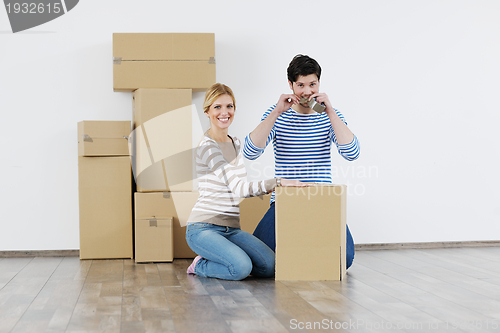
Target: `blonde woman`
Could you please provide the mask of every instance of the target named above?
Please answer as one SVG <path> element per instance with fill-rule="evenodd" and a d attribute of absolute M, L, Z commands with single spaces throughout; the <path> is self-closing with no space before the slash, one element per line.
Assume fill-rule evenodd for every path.
<path fill-rule="evenodd" d="M 200 195 L 189 217 L 186 234 L 187 243 L 197 255 L 187 270 L 188 274 L 231 280 L 242 280 L 250 274 L 257 277 L 273 277 L 275 268 L 275 254 L 268 246 L 254 236 L 240 229 L 239 216 L 239 198 L 256 196 L 272 192 L 276 186 L 309 186 L 301 181 L 276 178 L 251 182 L 246 181 L 246 171 L 243 160 L 241 143 L 237 138 L 228 134 L 228 129 L 234 119 L 236 106 L 234 95 L 231 89 L 225 85 L 216 82 L 206 93 L 203 108 L 211 126 L 202 139 L 197 149 L 196 161 Z"/>

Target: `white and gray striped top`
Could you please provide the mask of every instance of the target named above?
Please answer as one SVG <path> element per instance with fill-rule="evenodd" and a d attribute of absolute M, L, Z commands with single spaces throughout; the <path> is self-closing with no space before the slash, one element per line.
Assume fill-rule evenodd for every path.
<path fill-rule="evenodd" d="M 228 162 L 224 157 L 218 143 L 206 133 L 197 148 L 196 155 L 196 167 L 199 184 L 199 197 L 187 221 L 188 224 L 197 222 L 210 223 L 223 226 L 239 228 L 239 204 L 240 198 L 263 195 L 273 190 L 276 184 L 275 178 L 262 181 L 255 181 L 249 182 L 245 179 L 247 175 L 244 163 L 240 141 L 235 137 L 228 136 L 233 141 L 233 145 L 236 151 L 236 158 L 233 164 Z"/>

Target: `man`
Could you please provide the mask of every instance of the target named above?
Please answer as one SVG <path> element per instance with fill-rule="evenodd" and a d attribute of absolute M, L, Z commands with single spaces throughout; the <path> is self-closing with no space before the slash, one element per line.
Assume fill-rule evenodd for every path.
<path fill-rule="evenodd" d="M 293 94 L 282 94 L 277 103 L 265 112 L 259 125 L 245 138 L 244 153 L 246 158 L 253 160 L 259 157 L 271 141 L 273 142 L 275 158 L 275 176 L 290 179 L 295 179 L 305 182 L 331 183 L 331 146 L 334 142 L 341 156 L 350 161 L 357 159 L 359 155 L 359 147 L 357 138 L 349 129 L 343 115 L 333 108 L 327 94 L 319 92 L 321 69 L 320 65 L 313 59 L 306 55 L 299 54 L 292 59 L 287 70 L 288 82 Z M 254 235 L 265 243 L 274 251 L 275 247 L 275 210 L 274 203 L 275 195 L 273 191 L 269 209 L 255 230 Z M 354 243 L 348 227 L 346 227 L 346 248 L 347 252 L 346 267 L 350 267 L 354 258 Z M 308 102 L 313 99 L 326 107 L 323 113 L 318 113 L 309 107 Z"/>

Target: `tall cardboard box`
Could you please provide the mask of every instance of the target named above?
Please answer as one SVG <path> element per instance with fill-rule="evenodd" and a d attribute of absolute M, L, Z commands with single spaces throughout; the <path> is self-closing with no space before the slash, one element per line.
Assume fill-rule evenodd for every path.
<path fill-rule="evenodd" d="M 215 57 L 215 35 L 211 33 L 113 33 L 113 85 L 114 91 L 132 91 L 139 88 L 194 89 L 206 89 L 216 82 Z"/>
<path fill-rule="evenodd" d="M 89 259 L 133 258 L 132 229 L 132 178 L 130 160 L 130 156 L 104 157 L 86 157 L 78 156 L 79 176 L 79 204 L 80 226 L 80 259 Z"/>
<path fill-rule="evenodd" d="M 137 89 L 133 95 L 133 126 L 134 130 L 132 135 L 133 149 L 132 155 L 134 173 L 138 192 L 183 191 L 193 191 L 194 165 L 192 135 L 192 91 L 188 89 Z"/>
<path fill-rule="evenodd" d="M 318 185 L 306 188 L 284 187 L 277 187 L 276 195 L 276 280 L 341 280 L 345 277 L 346 265 L 346 254 L 345 250 L 346 238 L 346 185 Z"/>
<path fill-rule="evenodd" d="M 174 257 L 173 236 L 173 217 L 149 216 L 145 216 L 135 219 L 135 262 L 172 262 Z"/>
<path fill-rule="evenodd" d="M 197 255 L 188 247 L 185 236 L 187 220 L 198 198 L 198 192 L 157 192 L 143 193 L 135 192 L 135 218 L 138 219 L 149 216 L 164 217 L 173 217 L 173 234 L 174 258 L 193 258 Z"/>
<path fill-rule="evenodd" d="M 131 131 L 131 121 L 82 121 L 78 123 L 78 156 L 125 156 L 130 155 L 128 141 Z"/>

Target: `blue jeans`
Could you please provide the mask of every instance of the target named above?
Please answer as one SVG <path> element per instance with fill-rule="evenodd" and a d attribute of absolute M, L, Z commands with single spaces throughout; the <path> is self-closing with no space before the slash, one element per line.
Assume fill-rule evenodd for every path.
<path fill-rule="evenodd" d="M 195 223 L 187 225 L 186 236 L 187 243 L 193 251 L 203 258 L 197 262 L 195 269 L 195 274 L 201 277 L 210 277 L 229 280 L 241 280 L 245 278 L 250 274 L 257 277 L 272 277 L 275 273 L 275 254 L 267 245 L 252 235 L 238 228 L 233 228 L 215 225 L 208 223 Z"/>
<path fill-rule="evenodd" d="M 259 239 L 267 245 L 274 251 L 276 247 L 275 226 L 275 204 L 276 203 L 272 202 L 268 210 L 252 234 Z M 353 238 L 347 225 L 346 227 L 346 268 L 349 268 L 351 266 L 354 259 L 355 252 Z"/>

